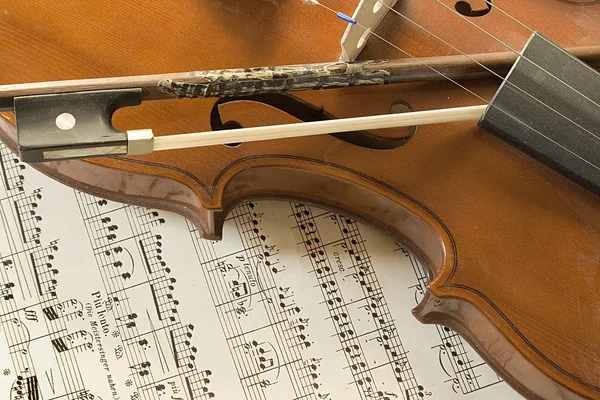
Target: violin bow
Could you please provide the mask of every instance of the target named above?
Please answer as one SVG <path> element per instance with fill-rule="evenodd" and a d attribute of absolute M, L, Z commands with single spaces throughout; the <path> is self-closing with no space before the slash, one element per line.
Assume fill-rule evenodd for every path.
<path fill-rule="evenodd" d="M 571 54 L 535 32 L 522 52 L 406 59 L 390 61 L 341 62 L 277 67 L 236 69 L 172 74 L 10 85 L 0 87 L 0 111 L 15 110 L 20 158 L 26 162 L 36 162 L 119 155 L 141 155 L 158 151 L 241 142 L 277 139 L 364 130 L 477 120 L 479 125 L 595 192 L 600 192 L 600 151 L 590 155 L 588 151 L 595 148 L 600 137 L 593 132 L 600 123 L 600 99 L 595 100 L 600 92 L 600 74 L 592 68 L 600 66 L 599 47 L 571 49 Z M 151 129 L 140 129 L 121 132 L 112 127 L 112 115 L 118 108 L 140 104 L 144 100 L 219 97 L 239 97 L 251 95 L 434 80 L 448 80 L 471 93 L 487 104 L 466 107 L 283 125 L 180 134 L 155 137 Z M 491 103 L 459 83 L 458 79 L 470 79 L 496 76 L 503 81 Z M 552 133 L 558 129 L 573 134 L 566 137 Z M 566 93 L 561 99 L 556 99 L 558 91 Z M 573 114 L 573 103 L 580 108 Z M 353 20 L 344 15 L 343 20 Z"/>
<path fill-rule="evenodd" d="M 490 78 L 497 76 L 505 76 L 517 60 L 517 55 L 510 52 L 471 55 L 467 58 L 463 55 L 405 59 L 350 62 L 337 62 L 269 67 L 214 70 L 167 74 L 32 83 L 0 85 L 0 112 L 15 111 L 15 104 L 26 99 L 46 99 L 51 103 L 60 103 L 68 97 L 84 100 L 94 92 L 118 91 L 135 89 L 139 94 L 132 105 L 137 105 L 140 101 L 173 99 L 240 97 L 276 93 L 428 81 L 460 80 Z M 45 152 L 47 156 L 31 158 L 20 134 L 21 156 L 24 161 L 46 161 L 69 158 L 146 153 L 150 150 L 167 150 L 183 145 L 188 147 L 267 139 L 304 136 L 348 131 L 357 129 L 357 124 L 369 129 L 377 129 L 479 119 L 486 106 L 416 112 L 411 113 L 304 123 L 264 128 L 269 136 L 261 137 L 259 128 L 176 135 L 154 138 L 155 146 L 151 149 L 147 145 L 139 150 L 119 151 L 115 149 L 107 154 L 90 150 L 90 155 L 81 150 L 76 156 L 65 153 L 52 153 L 61 150 L 44 139 L 45 145 L 37 144 L 38 150 Z M 600 46 L 568 49 L 570 54 L 595 68 L 600 69 Z M 35 133 L 38 137 L 45 136 L 44 129 L 57 130 L 56 121 L 64 128 L 74 123 L 73 118 L 61 113 L 61 118 L 48 125 L 38 127 Z M 130 136 L 139 142 L 149 140 L 148 130 L 138 130 Z M 73 137 L 73 143 L 63 142 L 62 147 L 72 146 L 82 149 L 81 137 Z M 22 106 L 19 114 L 31 111 L 37 115 L 40 111 L 39 103 L 32 108 L 30 103 L 24 111 Z M 78 110 L 87 115 L 95 110 Z M 113 111 L 125 104 L 115 104 Z M 79 136 L 85 136 L 85 132 L 77 132 Z M 105 125 L 110 127 L 110 116 Z"/>

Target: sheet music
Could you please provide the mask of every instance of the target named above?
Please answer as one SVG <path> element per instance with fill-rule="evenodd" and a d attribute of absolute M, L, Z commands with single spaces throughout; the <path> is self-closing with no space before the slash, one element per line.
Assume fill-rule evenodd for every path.
<path fill-rule="evenodd" d="M 223 242 L 203 241 L 190 223 L 175 214 L 120 204 L 87 195 L 62 186 L 18 161 L 5 147 L 1 147 L 0 224 L 0 397 L 18 400 L 79 399 L 83 400 L 194 399 L 449 399 L 461 397 L 495 399 L 519 398 L 456 333 L 441 327 L 420 325 L 409 312 L 422 298 L 426 278 L 414 257 L 390 239 L 346 217 L 301 204 L 263 201 L 244 204 L 233 211 L 225 225 Z"/>

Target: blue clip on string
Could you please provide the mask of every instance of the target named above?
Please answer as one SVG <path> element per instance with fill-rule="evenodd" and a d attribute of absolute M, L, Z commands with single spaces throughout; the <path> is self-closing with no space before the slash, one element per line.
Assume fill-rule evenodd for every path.
<path fill-rule="evenodd" d="M 341 12 L 337 12 L 337 17 L 340 19 L 353 25 L 357 25 L 357 21 L 349 16 Z"/>

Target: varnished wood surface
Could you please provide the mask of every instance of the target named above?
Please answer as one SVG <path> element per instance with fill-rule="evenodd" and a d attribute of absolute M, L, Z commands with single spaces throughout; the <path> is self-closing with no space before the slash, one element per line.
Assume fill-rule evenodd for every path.
<path fill-rule="evenodd" d="M 160 153 L 142 157 L 47 164 L 38 168 L 66 183 L 114 199 L 170 209 L 188 216 L 209 237 L 218 236 L 225 212 L 246 198 L 293 198 L 343 210 L 403 240 L 426 262 L 432 279 L 426 299 L 414 313 L 425 322 L 443 323 L 458 330 L 514 388 L 531 399 L 600 398 L 600 240 L 600 199 L 470 123 L 421 127 L 405 147 L 384 151 L 364 149 L 328 136 Z M 339 41 L 345 26 L 324 10 L 298 1 L 186 0 L 167 5 L 159 1 L 73 3 L 42 1 L 26 4 L 10 0 L 0 6 L 0 34 L 4 40 L 0 76 L 1 84 L 163 73 L 264 65 L 301 64 L 336 60 L 340 54 Z M 387 113 L 396 101 L 406 101 L 416 110 L 477 104 L 481 101 L 449 83 L 417 83 L 384 87 L 339 89 L 301 94 L 302 98 L 341 117 Z M 498 5 L 564 47 L 592 46 L 600 44 L 600 6 L 545 0 L 523 2 L 505 0 Z M 207 130 L 211 100 L 183 100 L 151 103 L 117 112 L 116 123 L 120 129 L 151 128 L 160 134 Z M 437 4 L 436 1 L 403 1 L 397 8 L 468 53 L 498 52 L 507 50 Z M 378 32 L 415 56 L 440 56 L 454 53 L 419 29 L 390 14 Z M 224 120 L 235 119 L 247 126 L 289 122 L 293 119 L 265 106 L 240 102 L 223 105 Z M 531 33 L 495 11 L 473 20 L 518 50 L 523 46 Z M 373 39 L 362 54 L 364 59 L 399 58 L 401 53 Z M 499 83 L 494 79 L 465 83 L 487 99 L 493 94 Z M 351 14 L 355 1 L 331 1 L 326 4 Z M 3 119 L 0 129 L 15 134 Z M 473 2 L 474 8 L 484 8 L 484 1 Z M 402 136 L 392 130 L 381 134 Z"/>

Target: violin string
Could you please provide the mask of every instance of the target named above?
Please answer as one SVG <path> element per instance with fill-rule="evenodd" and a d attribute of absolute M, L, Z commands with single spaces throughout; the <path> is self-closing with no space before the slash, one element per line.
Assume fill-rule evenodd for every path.
<path fill-rule="evenodd" d="M 547 136 L 543 134 L 543 133 L 527 124 L 523 124 L 525 125 L 536 133 L 573 155 L 600 171 L 600 167 L 594 164 Z M 515 118 L 508 112 L 502 109 L 496 105 L 488 102 L 483 98 L 472 91 L 468 89 L 466 89 L 469 93 L 473 94 L 484 101 L 491 107 L 495 108 L 509 117 L 513 119 Z M 598 137 L 588 130 L 575 123 L 570 119 L 559 112 L 546 105 L 550 109 L 569 121 L 580 127 L 589 133 L 593 136 L 599 139 Z M 380 39 L 406 54 L 409 54 L 400 49 L 400 48 L 374 32 L 370 32 L 375 36 Z M 453 82 L 456 82 L 449 77 L 444 74 L 438 71 L 431 67 L 435 71 L 448 79 Z M 411 55 L 408 56 L 418 60 L 418 58 Z M 460 87 L 464 89 L 464 86 L 459 84 Z M 366 30 L 366 27 L 362 26 L 360 27 Z"/>
<path fill-rule="evenodd" d="M 533 95 L 517 85 L 503 77 L 499 74 L 480 62 L 470 55 L 462 51 L 461 50 L 422 25 L 386 4 L 381 0 L 376 0 L 381 4 L 386 7 L 394 13 L 411 23 L 438 40 L 478 65 L 517 90 L 529 97 L 571 123 L 577 126 L 588 133 L 596 139 L 600 140 L 600 136 L 595 134 L 542 101 L 537 98 Z M 592 102 L 600 108 L 600 105 L 594 102 L 590 99 Z M 544 72 L 548 72 L 541 68 Z M 579 92 L 574 89 L 579 95 Z"/>
<path fill-rule="evenodd" d="M 600 108 L 600 104 L 596 102 L 550 72 L 525 56 L 502 40 L 486 30 L 465 16 L 459 13 L 446 4 L 441 1 L 443 0 L 434 0 L 452 13 L 471 25 L 503 46 L 518 56 L 526 60 L 545 73 L 575 92 L 575 93 L 589 101 L 597 107 Z M 509 16 L 514 21 L 518 21 L 517 19 L 505 13 L 504 14 Z M 530 31 L 534 34 L 534 31 L 526 27 Z M 376 0 L 382 4 L 381 0 Z M 596 138 L 600 139 L 597 135 Z"/>
<path fill-rule="evenodd" d="M 486 104 L 490 104 L 490 101 L 485 99 L 485 98 L 463 85 L 456 80 L 446 75 L 440 71 L 423 61 L 419 58 L 413 55 L 379 35 L 369 29 L 356 21 L 353 20 L 352 24 L 354 23 L 366 31 L 370 31 L 372 35 L 378 38 L 378 39 L 391 46 L 405 55 L 416 60 L 421 64 L 435 73 L 474 96 L 481 100 Z M 340 18 L 340 13 L 331 8 L 317 0 L 307 0 L 311 4 L 317 5 L 335 14 Z"/>
<path fill-rule="evenodd" d="M 522 22 L 518 20 L 518 19 L 502 9 L 496 4 L 492 3 L 492 1 L 490 0 L 484 0 L 489 6 L 493 7 L 501 13 L 515 22 L 524 28 L 532 33 L 535 33 L 535 31 Z"/>
<path fill-rule="evenodd" d="M 596 135 L 570 119 L 524 90 L 493 71 L 467 54 L 413 20 L 388 5 L 381 0 L 376 0 L 377 2 L 418 27 L 469 59 L 507 83 L 514 87 L 575 125 L 584 130 L 596 139 L 600 140 L 600 137 Z M 440 0 L 434 0 L 451 12 L 470 24 L 508 49 L 516 55 L 526 60 L 545 73 L 575 92 L 578 95 L 592 103 L 596 107 L 600 108 L 598 103 L 542 67 L 537 64 L 506 43 L 483 28 L 468 19 L 451 8 Z M 513 16 L 488 0 L 483 0 L 489 5 L 493 7 L 506 16 L 532 33 L 536 32 Z M 317 1 L 311 0 L 307 0 L 309 3 L 319 5 L 331 12 L 338 14 L 335 10 Z"/>
<path fill-rule="evenodd" d="M 491 103 L 481 96 L 430 65 L 420 58 L 413 55 L 361 24 L 353 20 L 351 21 L 366 31 L 370 31 L 370 34 L 409 57 L 414 59 L 422 65 L 476 97 L 478 98 L 491 107 L 495 108 L 509 117 L 514 118 L 511 114 L 503 110 L 497 106 Z M 565 150 L 577 158 L 588 164 L 594 168 L 600 171 L 600 167 L 592 163 L 556 141 L 540 132 L 540 131 L 526 124 L 525 125 L 536 133 L 557 146 Z M 317 5 L 335 14 L 339 18 L 341 13 L 323 4 L 318 0 L 309 0 L 309 4 Z M 581 127 L 592 135 L 596 136 L 585 128 Z M 577 125 L 567 117 L 563 116 L 566 119 Z M 557 114 L 562 115 L 559 111 L 554 110 Z M 350 18 L 343 13 L 342 17 Z"/>
<path fill-rule="evenodd" d="M 372 31 L 370 33 L 387 44 L 393 47 L 407 56 L 416 60 L 424 66 L 429 69 L 433 72 L 439 75 L 482 101 L 486 104 L 490 104 L 490 101 L 485 99 L 485 98 L 458 82 L 457 80 L 453 79 L 430 65 L 426 63 L 419 58 L 413 55 L 379 35 Z M 335 14 L 339 17 L 339 13 L 333 9 L 329 7 L 317 0 L 307 0 L 311 4 L 317 5 Z M 363 29 L 371 31 L 360 23 L 354 21 L 357 25 Z"/>

